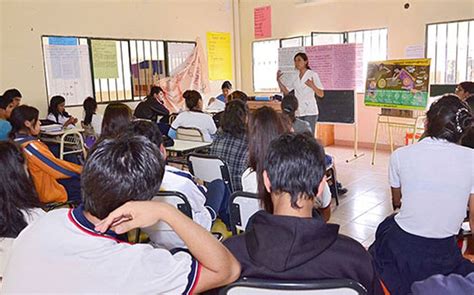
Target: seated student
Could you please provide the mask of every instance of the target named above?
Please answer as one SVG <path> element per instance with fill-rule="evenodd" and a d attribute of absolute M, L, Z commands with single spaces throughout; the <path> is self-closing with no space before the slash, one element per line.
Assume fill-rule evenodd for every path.
<path fill-rule="evenodd" d="M 147 201 L 159 190 L 164 172 L 165 162 L 156 146 L 144 137 L 124 137 L 101 140 L 93 149 L 84 167 L 82 183 L 84 205 L 74 209 L 58 209 L 50 212 L 33 224 L 17 238 L 11 252 L 11 256 L 5 272 L 3 291 L 7 293 L 88 293 L 186 294 L 197 293 L 233 282 L 240 274 L 239 264 L 227 249 L 208 232 L 172 206 L 161 202 Z M 145 228 L 159 221 L 167 222 L 187 245 L 189 252 L 178 249 L 172 252 L 164 249 L 156 249 L 147 244 L 131 244 L 119 240 L 116 236 L 135 228 Z"/>
<path fill-rule="evenodd" d="M 217 129 L 213 121 L 211 116 L 202 112 L 202 98 L 199 92 L 192 90 L 188 90 L 183 93 L 184 100 L 188 111 L 181 112 L 172 123 L 171 128 L 176 131 L 180 127 L 191 127 L 199 129 L 203 135 L 204 141 L 208 142 L 212 142 L 212 136 L 216 133 Z"/>
<path fill-rule="evenodd" d="M 280 280 L 352 279 L 362 284 L 370 294 L 383 294 L 369 254 L 359 242 L 338 233 L 339 225 L 326 223 L 319 217 L 312 218 L 314 198 L 321 194 L 325 181 L 325 169 L 324 150 L 309 133 L 300 134 L 292 133 L 283 135 L 271 142 L 264 163 L 262 178 L 265 194 L 260 194 L 267 208 L 273 208 L 273 212 L 259 211 L 254 215 L 248 225 L 245 233 L 228 239 L 224 243 L 241 264 L 242 270 L 241 277 Z"/>
<path fill-rule="evenodd" d="M 8 120 L 14 107 L 14 105 L 13 101 L 11 97 L 0 96 L 0 141 L 4 141 L 8 140 L 9 136 L 9 134 L 12 128 L 10 123 Z"/>
<path fill-rule="evenodd" d="M 10 99 L 12 99 L 14 104 L 13 108 L 14 108 L 20 105 L 22 97 L 22 96 L 19 90 L 13 88 L 5 91 L 3 95 L 5 97 L 9 100 Z"/>
<path fill-rule="evenodd" d="M 216 97 L 216 99 L 222 102 L 227 103 L 226 99 L 229 94 L 231 93 L 232 89 L 232 85 L 230 81 L 224 81 L 221 87 L 222 93 Z"/>
<path fill-rule="evenodd" d="M 0 211 L 0 280 L 3 276 L 4 268 L 9 255 L 10 249 L 14 240 L 23 229 L 29 224 L 45 213 L 41 208 L 41 205 L 32 182 L 25 169 L 25 159 L 19 149 L 15 144 L 8 142 L 0 142 L 0 178 L 0 204 L 1 202 Z"/>
<path fill-rule="evenodd" d="M 108 104 L 105 110 L 103 119 L 102 123 L 101 134 L 100 140 L 106 138 L 110 138 L 118 136 L 122 134 L 128 127 L 131 121 L 132 117 L 132 112 L 130 108 L 126 105 L 122 103 L 113 102 Z"/>
<path fill-rule="evenodd" d="M 81 198 L 80 187 L 80 175 L 82 168 L 81 166 L 56 158 L 46 145 L 40 141 L 37 137 L 40 131 L 39 111 L 36 108 L 25 105 L 21 105 L 14 109 L 11 115 L 10 120 L 12 127 L 11 137 L 23 148 L 27 162 L 28 170 L 31 176 L 40 200 L 43 203 L 73 201 L 80 202 Z"/>
<path fill-rule="evenodd" d="M 93 136 L 97 138 L 100 137 L 103 118 L 101 114 L 97 114 L 97 104 L 96 100 L 92 97 L 88 97 L 83 101 L 84 117 L 82 124 L 83 128 L 87 131 L 87 135 Z"/>
<path fill-rule="evenodd" d="M 474 112 L 474 82 L 469 81 L 465 81 L 458 84 L 456 88 L 455 93 L 461 100 L 466 102 Z"/>
<path fill-rule="evenodd" d="M 225 102 L 226 104 L 234 100 L 239 100 L 244 101 L 245 105 L 248 100 L 248 98 L 247 94 L 242 91 L 237 90 L 225 96 Z M 221 128 L 221 123 L 220 123 L 223 118 L 224 110 L 222 110 L 223 111 L 214 114 L 213 117 L 214 122 L 217 128 Z M 225 104 L 223 108 L 224 109 L 225 109 Z"/>
<path fill-rule="evenodd" d="M 242 187 L 241 178 L 243 173 L 247 167 L 248 163 L 248 144 L 246 132 L 248 109 L 245 103 L 239 100 L 234 100 L 227 103 L 221 123 L 221 127 L 210 148 L 210 155 L 216 156 L 223 160 L 228 166 L 234 191 L 241 191 Z"/>
<path fill-rule="evenodd" d="M 400 213 L 388 217 L 377 227 L 375 242 L 369 248 L 374 259 L 377 270 L 391 294 L 408 294 L 413 282 L 423 280 L 435 274 L 446 274 L 454 273 L 465 275 L 474 271 L 474 264 L 463 258 L 455 238 L 466 215 L 466 209 L 469 202 L 470 210 L 470 225 L 474 228 L 474 150 L 458 145 L 460 139 L 468 126 L 471 126 L 473 118 L 466 104 L 453 95 L 446 95 L 432 104 L 427 114 L 425 137 L 416 144 L 397 149 L 392 155 L 390 161 L 389 175 L 394 208 L 400 208 Z"/>
<path fill-rule="evenodd" d="M 145 99 L 145 100 L 139 103 L 135 109 L 134 113 L 134 117 L 141 119 L 151 120 L 153 122 L 157 122 L 159 116 L 161 116 L 160 122 L 168 123 L 169 119 L 169 111 L 164 104 L 164 100 L 165 96 L 162 88 L 157 86 L 152 86 L 149 95 Z"/>
<path fill-rule="evenodd" d="M 57 95 L 59 96 L 53 96 L 50 101 L 50 104 L 48 109 L 48 113 L 47 120 L 54 122 L 57 124 L 60 124 L 66 127 L 74 126 L 77 122 L 78 120 L 70 115 L 65 111 L 65 98 L 61 96 Z"/>

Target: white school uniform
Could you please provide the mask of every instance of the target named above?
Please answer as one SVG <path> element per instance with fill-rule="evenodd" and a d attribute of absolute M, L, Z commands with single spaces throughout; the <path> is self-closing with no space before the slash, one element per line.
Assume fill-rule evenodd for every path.
<path fill-rule="evenodd" d="M 306 71 L 301 79 L 299 78 L 299 74 L 293 82 L 289 86 L 289 90 L 294 90 L 295 96 L 297 98 L 299 106 L 296 112 L 296 116 L 303 116 L 318 115 L 319 113 L 314 91 L 308 86 L 304 83 L 308 80 L 313 80 L 315 85 L 320 89 L 323 90 L 323 86 L 319 77 L 319 75 L 311 70 L 306 70 Z"/>
<path fill-rule="evenodd" d="M 171 166 L 166 166 L 164 175 L 161 186 L 161 190 L 166 191 L 177 191 L 183 193 L 186 197 L 191 206 L 193 218 L 193 220 L 207 230 L 210 231 L 212 223 L 211 215 L 206 207 L 204 206 L 206 199 L 204 195 L 199 189 L 195 183 L 191 180 L 192 176 L 191 174 Z M 167 249 L 182 248 L 186 248 L 186 246 L 182 240 L 172 231 L 152 231 L 145 229 L 144 230 L 149 236 L 154 246 Z"/>
<path fill-rule="evenodd" d="M 401 188 L 402 202 L 400 213 L 395 216 L 395 221 L 406 232 L 419 236 L 429 238 L 446 238 L 457 234 L 466 215 L 466 210 L 470 194 L 474 192 L 474 150 L 443 140 L 428 137 L 413 145 L 400 148 L 393 153 L 390 160 L 389 177 L 391 188 Z"/>
<path fill-rule="evenodd" d="M 84 218 L 82 207 L 74 209 L 60 209 L 52 211 L 24 230 L 15 241 L 3 281 L 3 292 L 7 294 L 16 293 L 44 293 L 51 294 L 55 293 L 126 294 L 190 294 L 197 283 L 200 269 L 199 263 L 186 251 L 179 251 L 172 254 L 167 250 L 154 248 L 147 244 L 131 244 L 118 240 L 114 233 L 110 231 L 103 235 L 94 232 L 94 225 Z"/>
<path fill-rule="evenodd" d="M 94 130 L 95 134 L 98 136 L 100 136 L 101 132 L 103 117 L 101 114 L 93 114 L 92 117 L 90 125 L 91 125 Z M 85 119 L 85 115 L 84 113 L 83 120 Z"/>
<path fill-rule="evenodd" d="M 199 129 L 203 134 L 205 142 L 212 142 L 211 135 L 216 133 L 217 129 L 215 124 L 211 116 L 207 114 L 199 112 L 189 111 L 184 111 L 178 115 L 171 125 L 172 128 L 176 130 L 179 127 L 191 127 Z"/>
<path fill-rule="evenodd" d="M 58 118 L 56 120 L 56 117 L 51 113 L 49 113 L 47 117 L 47 121 L 48 120 L 52 121 L 58 124 L 64 125 L 64 124 L 69 118 L 70 117 L 66 117 L 61 114 L 58 114 Z"/>

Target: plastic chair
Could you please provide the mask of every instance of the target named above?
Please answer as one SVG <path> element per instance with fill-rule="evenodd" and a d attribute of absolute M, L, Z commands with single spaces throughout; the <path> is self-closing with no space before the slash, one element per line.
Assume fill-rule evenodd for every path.
<path fill-rule="evenodd" d="M 202 133 L 199 129 L 192 127 L 178 127 L 176 131 L 176 139 L 181 140 L 204 142 L 204 137 Z"/>
<path fill-rule="evenodd" d="M 219 295 L 241 295 L 248 294 L 257 295 L 261 294 L 276 295 L 330 295 L 363 295 L 367 294 L 366 289 L 358 282 L 348 279 L 332 279 L 305 281 L 281 281 L 271 280 L 249 279 L 244 278 L 244 279 L 233 283 L 220 290 Z"/>
<path fill-rule="evenodd" d="M 246 227 L 251 216 L 252 216 L 257 212 L 261 210 L 259 199 L 256 194 L 239 191 L 232 193 L 229 203 L 230 221 L 230 225 L 233 236 L 234 235 L 238 234 L 238 231 L 245 231 Z"/>
<path fill-rule="evenodd" d="M 65 155 L 82 153 L 85 160 L 87 154 L 83 139 L 82 134 L 78 131 L 74 129 L 66 130 L 61 137 L 60 144 L 60 159 L 63 160 Z M 68 148 L 68 150 L 65 149 L 66 145 Z"/>
<path fill-rule="evenodd" d="M 213 181 L 219 179 L 223 180 L 225 184 L 228 188 L 230 192 L 234 192 L 233 191 L 229 169 L 226 163 L 218 157 L 202 154 L 193 153 L 188 156 L 187 162 L 190 172 L 196 177 L 208 183 Z"/>

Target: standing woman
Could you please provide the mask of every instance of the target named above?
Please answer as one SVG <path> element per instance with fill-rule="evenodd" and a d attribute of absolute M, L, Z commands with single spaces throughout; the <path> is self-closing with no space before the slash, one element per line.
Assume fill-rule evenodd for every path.
<path fill-rule="evenodd" d="M 308 122 L 310 124 L 311 130 L 314 136 L 316 122 L 317 122 L 319 114 L 317 103 L 315 98 L 315 94 L 319 97 L 324 97 L 324 92 L 323 87 L 318 74 L 311 70 L 308 63 L 308 56 L 304 53 L 300 52 L 295 55 L 294 59 L 295 67 L 299 72 L 298 76 L 288 87 L 283 84 L 281 80 L 283 73 L 278 70 L 277 77 L 277 81 L 280 89 L 285 95 L 289 94 L 290 90 L 294 90 L 294 94 L 298 100 L 299 106 L 298 112 L 296 114 L 298 118 Z"/>

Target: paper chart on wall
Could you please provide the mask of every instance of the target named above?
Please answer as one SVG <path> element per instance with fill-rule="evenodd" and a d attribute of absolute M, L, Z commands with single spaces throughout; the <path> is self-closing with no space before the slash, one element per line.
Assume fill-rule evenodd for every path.
<path fill-rule="evenodd" d="M 278 61 L 279 69 L 282 73 L 281 81 L 287 88 L 291 89 L 294 81 L 298 78 L 298 72 L 295 68 L 294 63 L 294 57 L 297 53 L 301 52 L 305 53 L 305 47 L 301 46 L 302 47 L 298 47 L 278 48 Z"/>
<path fill-rule="evenodd" d="M 66 105 L 80 105 L 86 97 L 93 95 L 88 45 L 44 45 L 44 50 L 45 66 L 47 81 L 47 92 L 49 97 L 56 95 L 60 95 L 66 98 Z"/>

